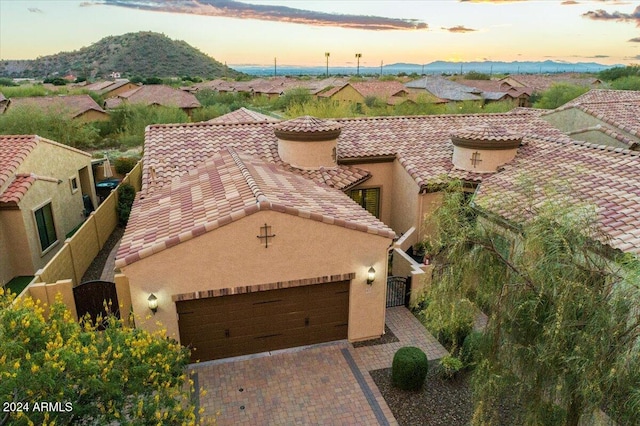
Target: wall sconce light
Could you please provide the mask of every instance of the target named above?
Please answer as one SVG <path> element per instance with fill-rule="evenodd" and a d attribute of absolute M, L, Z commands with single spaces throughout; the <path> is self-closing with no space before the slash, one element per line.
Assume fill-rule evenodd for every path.
<path fill-rule="evenodd" d="M 149 309 L 153 312 L 154 316 L 157 311 L 158 307 L 158 300 L 156 296 L 152 293 L 151 293 L 148 298 L 148 305 Z"/>
<path fill-rule="evenodd" d="M 371 286 L 375 279 L 375 275 L 376 271 L 375 270 L 373 267 L 370 267 L 367 274 L 367 284 Z"/>

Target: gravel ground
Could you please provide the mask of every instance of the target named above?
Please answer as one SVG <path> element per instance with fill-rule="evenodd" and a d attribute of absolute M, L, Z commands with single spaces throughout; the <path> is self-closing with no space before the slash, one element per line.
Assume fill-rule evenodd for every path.
<path fill-rule="evenodd" d="M 112 249 L 122 237 L 125 228 L 116 227 L 103 247 L 85 273 L 82 278 L 83 283 L 88 281 L 99 280 L 105 265 L 107 259 Z"/>
<path fill-rule="evenodd" d="M 462 371 L 452 380 L 443 379 L 439 372 L 438 360 L 429 362 L 429 371 L 422 390 L 418 391 L 404 391 L 391 385 L 391 369 L 374 370 L 370 372 L 373 379 L 398 422 L 402 426 L 422 425 L 427 426 L 464 426 L 470 424 L 473 411 L 473 397 L 470 382 L 472 371 Z M 501 425 L 512 425 L 517 424 L 514 416 L 517 405 L 512 402 L 504 402 L 500 407 Z"/>

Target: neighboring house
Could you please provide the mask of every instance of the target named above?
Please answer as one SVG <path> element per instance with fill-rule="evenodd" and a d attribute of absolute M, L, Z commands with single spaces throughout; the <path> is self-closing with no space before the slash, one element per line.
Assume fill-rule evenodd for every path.
<path fill-rule="evenodd" d="M 97 82 L 85 85 L 83 88 L 88 90 L 99 94 L 105 99 L 109 98 L 114 97 L 120 94 L 134 89 L 140 86 L 139 85 L 132 83 L 127 79 L 119 79 L 112 81 L 105 81 Z"/>
<path fill-rule="evenodd" d="M 4 113 L 5 109 L 8 107 L 9 99 L 5 97 L 1 92 L 0 94 L 0 114 Z"/>
<path fill-rule="evenodd" d="M 144 150 L 142 188 L 134 204 L 131 218 L 117 255 L 116 267 L 128 277 L 138 326 L 154 329 L 157 318 L 166 326 L 169 335 L 197 348 L 193 359 L 205 360 L 343 338 L 356 341 L 380 336 L 384 330 L 387 254 L 397 233 L 409 246 L 430 231 L 423 223 L 424 215 L 441 203 L 441 185 L 450 177 L 463 179 L 469 191 L 510 162 L 536 155 L 549 148 L 549 139 L 570 145 L 571 140 L 539 118 L 537 112 L 520 111 L 514 114 L 500 114 L 342 119 L 333 121 L 304 117 L 279 123 L 263 122 L 228 124 L 202 123 L 152 126 L 147 129 Z M 158 310 L 152 322 L 144 319 L 150 294 L 158 297 Z M 371 266 L 377 275 L 370 286 L 366 276 Z M 393 270 L 407 256 L 394 256 Z"/>
<path fill-rule="evenodd" d="M 105 100 L 105 107 L 108 109 L 113 109 L 124 103 L 152 106 L 156 105 L 170 107 L 177 107 L 181 109 L 190 116 L 194 109 L 201 107 L 201 105 L 195 96 L 191 93 L 163 85 L 146 85 L 137 87 L 133 89 L 122 93 L 115 97 Z"/>
<path fill-rule="evenodd" d="M 561 130 L 575 140 L 610 146 L 635 150 L 640 150 L 640 91 L 624 91 L 593 89 L 566 104 L 554 110 L 546 112 L 540 116 L 555 127 Z"/>
<path fill-rule="evenodd" d="M 347 83 L 340 87 L 333 88 L 318 95 L 319 98 L 327 98 L 335 101 L 352 103 L 363 105 L 368 98 L 376 98 L 381 100 L 387 104 L 394 105 L 409 100 L 409 93 L 403 84 L 397 81 L 368 81 L 364 82 L 355 82 Z"/>
<path fill-rule="evenodd" d="M 486 178 L 479 187 L 474 202 L 482 208 L 515 223 L 528 219 L 528 207 L 550 201 L 595 207 L 596 218 L 606 238 L 602 243 L 623 252 L 640 255 L 640 220 L 640 153 L 628 150 L 581 142 L 574 142 L 570 144 L 549 142 L 548 148 L 533 156 L 512 163 L 502 172 Z"/>
<path fill-rule="evenodd" d="M 0 254 L 0 285 L 4 285 L 15 276 L 31 276 L 52 258 L 65 240 L 67 234 L 83 222 L 87 212 L 84 198 L 88 198 L 89 207 L 97 206 L 91 163 L 91 155 L 65 145 L 37 136 L 0 136 Z"/>
<path fill-rule="evenodd" d="M 497 101 L 506 100 L 516 102 L 519 107 L 526 107 L 530 106 L 530 97 L 533 91 L 529 88 L 523 87 L 513 87 L 496 80 L 469 80 L 459 79 L 455 82 L 469 87 L 478 89 L 483 92 L 483 99 L 491 101 Z"/>
<path fill-rule="evenodd" d="M 476 101 L 483 102 L 482 91 L 476 88 L 463 85 L 447 79 L 443 77 L 427 76 L 420 79 L 405 83 L 405 87 L 413 94 L 427 94 L 442 102 Z"/>
<path fill-rule="evenodd" d="M 280 119 L 253 111 L 244 107 L 242 107 L 234 111 L 212 119 L 207 121 L 209 123 L 234 123 L 257 122 L 276 122 Z"/>
<path fill-rule="evenodd" d="M 75 120 L 79 120 L 87 122 L 92 121 L 104 121 L 109 120 L 109 114 L 103 109 L 88 95 L 57 95 L 59 96 L 41 97 L 23 97 L 11 98 L 5 110 L 5 112 L 15 108 L 33 108 L 62 115 Z"/>
<path fill-rule="evenodd" d="M 510 88 L 516 88 L 529 89 L 530 93 L 538 93 L 546 91 L 554 84 L 562 83 L 594 88 L 601 87 L 602 81 L 596 78 L 590 77 L 584 77 L 584 75 L 576 73 L 560 73 L 558 74 L 545 75 L 543 74 L 516 74 L 507 76 L 499 80 L 502 89 L 506 90 Z"/>

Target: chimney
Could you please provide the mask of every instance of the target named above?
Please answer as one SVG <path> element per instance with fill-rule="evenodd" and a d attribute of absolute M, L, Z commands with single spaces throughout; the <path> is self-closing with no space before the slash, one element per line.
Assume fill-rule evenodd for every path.
<path fill-rule="evenodd" d="M 341 132 L 342 125 L 336 121 L 318 119 L 310 116 L 303 116 L 291 120 L 279 123 L 274 126 L 274 132 L 278 140 L 278 153 L 281 159 L 292 166 L 302 169 L 313 170 L 324 168 L 337 168 L 337 140 Z"/>

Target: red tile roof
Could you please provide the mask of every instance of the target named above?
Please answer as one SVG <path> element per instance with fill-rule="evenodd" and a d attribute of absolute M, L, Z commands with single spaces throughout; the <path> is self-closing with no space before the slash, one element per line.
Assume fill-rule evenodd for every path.
<path fill-rule="evenodd" d="M 242 107 L 234 111 L 215 118 L 207 121 L 209 123 L 224 123 L 228 124 L 235 123 L 260 122 L 276 122 L 280 119 L 263 114 L 253 111 L 244 107 Z"/>
<path fill-rule="evenodd" d="M 558 138 L 571 142 L 567 136 L 539 118 L 537 111 L 530 112 L 522 111 L 516 114 L 490 114 L 360 118 L 352 119 L 334 119 L 342 128 L 338 141 L 338 160 L 390 156 L 395 156 L 420 186 L 433 182 L 440 182 L 443 175 L 459 178 L 480 181 L 484 175 L 454 169 L 451 161 L 453 149 L 450 138 L 451 133 L 462 128 L 485 125 L 502 127 L 525 137 L 516 157 L 529 155 L 539 149 L 538 139 L 543 138 Z M 256 156 L 320 183 L 344 190 L 365 180 L 371 175 L 362 169 L 342 164 L 334 169 L 300 170 L 283 163 L 278 154 L 278 141 L 274 133 L 275 123 L 259 123 L 223 124 L 199 123 L 172 125 L 154 125 L 147 128 L 143 162 L 143 191 L 151 192 L 184 174 L 224 148 L 228 146 Z"/>
<path fill-rule="evenodd" d="M 344 193 L 293 174 L 275 165 L 246 154 L 236 152 L 231 148 L 225 148 L 202 164 L 150 196 L 143 198 L 139 196 L 134 203 L 128 225 L 117 253 L 116 267 L 121 267 L 262 210 L 271 210 L 394 239 L 396 233 L 355 203 Z"/>
<path fill-rule="evenodd" d="M 9 204 L 15 204 L 19 203 L 22 198 L 26 193 L 36 179 L 36 177 L 32 175 L 24 174 L 17 174 L 14 179 L 0 195 L 0 204 L 4 203 Z"/>
<path fill-rule="evenodd" d="M 52 111 L 66 114 L 71 118 L 77 117 L 88 111 L 94 110 L 103 113 L 107 113 L 88 95 L 61 95 L 49 97 L 34 97 L 10 98 L 9 109 L 19 107 L 32 107 L 49 111 Z"/>
<path fill-rule="evenodd" d="M 174 179 L 183 175 L 226 147 L 232 147 L 280 166 L 295 173 L 306 177 L 318 183 L 322 183 L 343 190 L 356 185 L 370 177 L 369 172 L 355 167 L 343 165 L 331 169 L 303 170 L 295 168 L 283 162 L 278 155 L 277 139 L 274 133 L 274 122 L 260 122 L 257 123 L 223 124 L 201 123 L 170 125 L 155 125 L 147 128 L 143 161 L 143 173 L 142 177 L 143 191 L 151 192 L 169 183 Z"/>
<path fill-rule="evenodd" d="M 637 207 L 640 203 L 640 181 L 638 173 L 640 169 L 640 153 L 619 148 L 615 148 L 575 141 L 569 144 L 549 142 L 549 147 L 536 155 L 521 159 L 507 167 L 504 171 L 483 180 L 476 197 L 477 204 L 510 220 L 519 221 L 526 220 L 531 211 L 530 207 L 545 202 L 567 202 L 573 205 L 589 205 L 595 207 L 598 221 L 601 229 L 608 237 L 602 242 L 622 251 L 640 254 L 640 211 Z M 533 183 L 533 187 L 522 185 L 523 179 Z M 553 188 L 553 193 L 549 192 L 546 188 Z"/>
<path fill-rule="evenodd" d="M 185 91 L 162 85 L 146 85 L 121 93 L 116 97 L 105 100 L 106 107 L 111 109 L 116 107 L 125 101 L 132 104 L 157 105 L 178 107 L 183 109 L 200 107 L 201 105 L 194 95 Z"/>
<path fill-rule="evenodd" d="M 29 135 L 21 136 L 0 136 L 0 192 L 8 182 L 13 180 L 16 171 L 20 165 L 33 150 L 37 144 L 37 136 Z"/>

